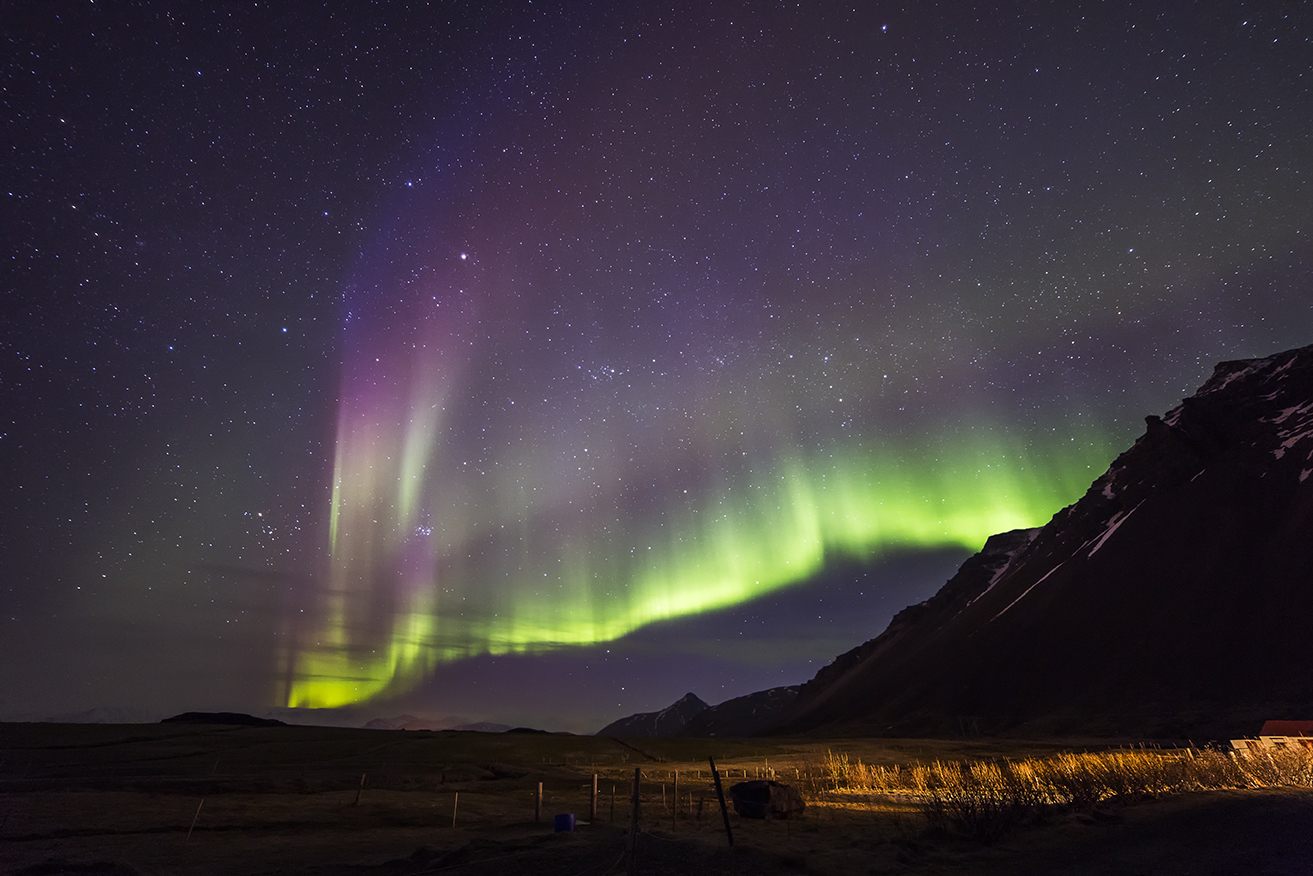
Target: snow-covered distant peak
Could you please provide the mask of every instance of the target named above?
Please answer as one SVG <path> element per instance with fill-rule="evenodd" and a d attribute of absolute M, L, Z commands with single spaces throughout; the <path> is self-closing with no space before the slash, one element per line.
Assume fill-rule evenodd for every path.
<path fill-rule="evenodd" d="M 1270 361 L 1265 359 L 1236 362 L 1224 362 L 1219 364 L 1208 381 L 1196 392 L 1196 396 L 1202 396 L 1222 392 L 1230 385 L 1251 375 L 1261 369 L 1261 365 Z"/>

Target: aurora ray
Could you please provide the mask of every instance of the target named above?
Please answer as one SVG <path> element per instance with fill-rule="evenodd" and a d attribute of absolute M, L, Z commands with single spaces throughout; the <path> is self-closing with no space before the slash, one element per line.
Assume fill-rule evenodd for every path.
<path fill-rule="evenodd" d="M 870 557 L 895 546 L 978 546 L 993 532 L 1039 524 L 1082 491 L 1130 438 L 1141 411 L 1160 409 L 1167 365 L 1146 380 L 1137 349 L 1162 350 L 1161 330 L 1198 311 L 1196 330 L 1227 315 L 1206 308 L 1205 270 L 1157 234 L 1171 224 L 1142 206 L 1139 192 L 1104 188 L 1114 166 L 988 146 L 980 173 L 964 174 L 954 130 L 993 130 L 989 102 L 965 102 L 952 126 L 909 85 L 901 105 L 871 98 L 889 87 L 878 56 L 854 51 L 843 88 L 819 82 L 809 91 L 775 69 L 775 49 L 749 41 L 722 58 L 699 49 L 704 28 L 740 28 L 711 18 L 676 25 L 675 50 L 623 30 L 647 26 L 617 19 L 578 56 L 561 39 L 510 39 L 448 84 L 433 148 L 417 159 L 414 177 L 393 177 L 381 222 L 347 279 L 328 570 L 285 654 L 286 703 L 331 707 L 406 691 L 439 664 L 485 654 L 526 654 L 611 640 L 652 622 L 730 606 L 807 578 L 833 556 Z M 1076 218 L 1116 215 L 1129 244 Z"/>
<path fill-rule="evenodd" d="M 439 664 L 484 654 L 522 654 L 613 640 L 648 623 L 732 605 L 802 580 L 835 556 L 868 557 L 894 546 L 976 546 L 994 532 L 1038 523 L 1077 495 L 1109 458 L 1111 442 L 1072 444 L 991 424 L 980 412 L 920 410 L 911 427 L 899 421 L 917 401 L 907 378 L 892 380 L 849 348 L 839 370 L 832 356 L 788 354 L 786 336 L 750 349 L 725 325 L 720 354 L 692 353 L 706 335 L 670 333 L 658 355 L 618 331 L 603 332 L 586 369 L 572 350 L 554 357 L 524 350 L 525 321 L 502 291 L 511 283 L 462 256 L 446 277 L 430 276 L 406 299 L 361 295 L 351 306 L 339 418 L 330 523 L 330 570 L 313 629 L 288 656 L 291 706 L 336 707 L 406 691 Z M 589 316 L 555 308 L 564 323 Z"/>

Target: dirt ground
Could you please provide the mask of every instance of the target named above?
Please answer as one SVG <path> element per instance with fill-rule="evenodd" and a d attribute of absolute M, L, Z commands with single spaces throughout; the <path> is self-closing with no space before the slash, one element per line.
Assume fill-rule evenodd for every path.
<path fill-rule="evenodd" d="M 819 769 L 827 750 L 879 764 L 1035 754 L 1097 747 L 1090 741 L 784 740 L 625 740 L 557 735 L 349 730 L 342 728 L 0 724 L 0 874 L 136 874 L 304 874 L 308 876 L 413 876 L 417 874 L 624 874 L 629 790 L 635 766 L 644 772 L 636 869 L 643 874 L 1036 874 L 1191 876 L 1313 874 L 1313 791 L 1217 792 L 1173 796 L 1081 814 L 1058 812 L 991 845 L 933 832 L 911 802 L 837 795 L 820 781 Z M 726 773 L 725 784 L 769 774 L 798 788 L 809 804 L 801 818 L 765 823 L 729 814 L 734 843 L 730 846 L 709 779 L 708 756 Z M 555 833 L 554 815 L 574 813 L 576 831 Z M 599 785 L 596 819 L 589 818 L 593 774 Z M 543 783 L 542 821 L 535 822 L 535 797 Z"/>

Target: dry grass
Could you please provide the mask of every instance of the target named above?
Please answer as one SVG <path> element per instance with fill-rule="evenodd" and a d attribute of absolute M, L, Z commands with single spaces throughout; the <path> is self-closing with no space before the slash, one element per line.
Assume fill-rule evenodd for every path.
<path fill-rule="evenodd" d="M 1167 750 L 1140 748 L 1088 753 L 1066 753 L 1015 760 L 914 763 L 909 765 L 873 766 L 830 751 L 812 772 L 826 792 L 870 805 L 892 798 L 913 799 L 932 826 L 989 842 L 1022 823 L 1040 821 L 1049 813 L 1062 808 L 1087 811 L 1106 801 L 1130 801 L 1189 791 L 1313 786 L 1313 749 L 1296 747 L 1245 752 L 1191 749 Z"/>
<path fill-rule="evenodd" d="M 1009 855 L 1053 863 L 1026 872 L 1069 872 L 1063 850 L 1069 841 L 1086 848 L 1091 836 L 1124 837 L 1076 810 L 1106 801 L 1194 788 L 1254 787 L 1249 793 L 1180 795 L 1124 816 L 1126 821 L 1196 810 L 1222 836 L 1237 816 L 1212 798 L 1248 801 L 1299 826 L 1307 823 L 1313 792 L 1270 785 L 1309 784 L 1309 766 L 1279 752 L 1239 760 L 1209 751 L 1108 750 L 1096 740 L 752 739 L 615 739 L 531 734 L 438 733 L 302 727 L 214 727 L 0 724 L 0 870 L 112 872 L 110 861 L 143 873 L 216 876 L 237 872 L 399 874 L 428 872 L 499 873 L 513 860 L 517 872 L 606 872 L 625 848 L 629 787 L 636 766 L 642 767 L 643 872 L 792 874 L 804 869 L 819 876 L 875 871 L 1012 873 Z M 708 770 L 713 754 L 726 790 L 745 778 L 778 778 L 801 791 L 808 807 L 799 820 L 767 822 L 730 816 L 736 844 L 729 850 Z M 1266 820 L 1250 818 L 1262 847 L 1234 871 L 1303 872 L 1283 862 L 1308 860 L 1300 827 L 1288 830 L 1289 842 L 1271 844 Z M 1181 826 L 1133 840 L 1180 863 L 1170 874 L 1207 871 L 1211 852 L 1190 832 L 1191 859 L 1172 851 Z M 988 848 L 957 839 L 964 834 L 987 840 L 1030 820 L 1050 822 L 1010 849 L 1007 841 Z M 571 812 L 592 823 L 567 836 L 552 833 L 552 815 Z M 588 819 L 593 773 L 602 791 L 596 819 Z M 536 789 L 542 782 L 544 822 L 534 822 Z"/>

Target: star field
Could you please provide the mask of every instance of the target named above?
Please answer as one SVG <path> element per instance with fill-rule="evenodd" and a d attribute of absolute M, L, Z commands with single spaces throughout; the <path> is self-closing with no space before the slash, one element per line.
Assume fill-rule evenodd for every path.
<path fill-rule="evenodd" d="M 579 729 L 695 691 L 710 701 L 805 679 L 834 655 L 877 634 L 893 611 L 928 594 L 990 533 L 1044 522 L 1083 490 L 1156 414 L 1201 384 L 1214 363 L 1307 344 L 1311 325 L 1309 29 L 1298 3 L 1152 8 L 1132 4 L 847 6 L 502 4 L 476 12 L 454 3 L 404 9 L 333 3 L 295 15 L 251 2 L 220 7 L 16 3 L 4 12 L 6 294 L 0 338 L 0 604 L 6 665 L 24 667 L 0 691 L 11 718 L 118 704 L 156 710 L 383 704 Z M 876 563 L 861 584 L 804 583 L 838 560 Z"/>

